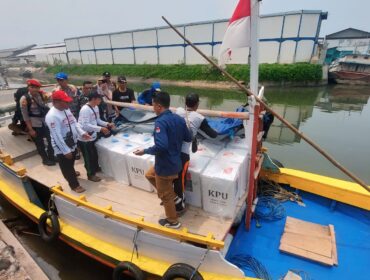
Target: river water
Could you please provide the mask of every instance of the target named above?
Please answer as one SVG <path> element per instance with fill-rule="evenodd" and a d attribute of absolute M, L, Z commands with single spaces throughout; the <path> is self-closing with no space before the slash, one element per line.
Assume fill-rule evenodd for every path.
<path fill-rule="evenodd" d="M 370 87 L 326 86 L 328 87 L 296 88 L 266 88 L 265 96 L 273 109 L 281 114 L 300 130 L 311 138 L 346 167 L 370 185 L 370 106 L 369 102 L 370 92 Z M 45 244 L 38 236 L 27 234 L 21 234 L 21 240 L 51 279 L 75 280 L 80 279 L 111 279 L 112 270 L 76 252 L 61 242 L 53 244 Z M 287 167 L 339 178 L 348 179 L 317 152 L 287 128 L 282 125 L 279 121 L 275 120 L 270 130 L 267 140 L 264 145 L 271 157 L 277 159 Z M 231 111 L 245 102 L 245 95 L 235 90 L 211 90 L 174 87 L 162 87 L 171 94 L 171 106 L 183 106 L 186 93 L 191 92 L 197 92 L 201 97 L 200 108 Z M 19 214 L 1 198 L 0 203 L 0 216 L 8 218 Z M 136 91 L 142 91 L 147 85 L 137 84 L 131 86 Z M 34 226 L 23 219 L 22 224 L 26 224 L 31 227 L 28 231 L 37 232 Z M 0 96 L 1 103 L 4 104 L 4 96 Z"/>

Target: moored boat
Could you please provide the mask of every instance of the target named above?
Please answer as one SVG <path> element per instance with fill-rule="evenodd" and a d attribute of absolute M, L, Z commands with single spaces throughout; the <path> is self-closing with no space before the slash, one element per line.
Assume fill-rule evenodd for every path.
<path fill-rule="evenodd" d="M 331 64 L 329 70 L 329 79 L 333 80 L 339 84 L 347 84 L 366 85 L 370 85 L 370 66 L 369 55 L 361 54 L 350 54 L 338 59 Z"/>

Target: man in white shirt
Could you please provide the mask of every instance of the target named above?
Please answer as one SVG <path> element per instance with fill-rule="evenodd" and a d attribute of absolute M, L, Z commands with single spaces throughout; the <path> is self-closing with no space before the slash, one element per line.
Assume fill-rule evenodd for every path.
<path fill-rule="evenodd" d="M 106 122 L 101 120 L 98 107 L 101 102 L 102 98 L 97 92 L 89 93 L 88 103 L 83 106 L 80 111 L 78 121 L 80 125 L 83 130 L 88 132 L 91 137 L 88 141 L 82 138 L 84 137 L 79 137 L 79 145 L 84 158 L 85 168 L 87 172 L 88 180 L 95 182 L 101 181 L 100 177 L 96 176 L 97 171 L 99 170 L 97 149 L 96 151 L 95 143 L 97 139 L 97 133 L 101 133 L 105 135 L 110 134 L 110 129 L 115 126 L 111 123 Z"/>
<path fill-rule="evenodd" d="M 186 175 L 190 159 L 190 148 L 192 148 L 194 154 L 197 148 L 197 143 L 194 139 L 199 131 L 197 130 L 201 130 L 205 133 L 212 138 L 217 138 L 217 132 L 210 127 L 206 118 L 197 112 L 196 111 L 199 106 L 199 98 L 198 94 L 192 93 L 188 93 L 185 100 L 186 105 L 185 109 L 180 107 L 176 109 L 176 114 L 184 118 L 189 129 L 192 133 L 193 138 L 194 143 L 190 142 L 183 142 L 182 145 L 181 153 L 182 169 L 178 175 L 178 178 L 174 180 L 174 190 L 177 195 L 175 199 L 176 210 L 179 215 L 183 214 L 185 210 L 185 198 L 184 194 L 186 183 Z"/>
<path fill-rule="evenodd" d="M 53 106 L 46 115 L 45 121 L 51 133 L 51 140 L 55 155 L 57 158 L 62 173 L 72 190 L 78 193 L 84 192 L 85 190 L 79 183 L 77 179 L 79 173 L 75 171 L 74 166 L 77 144 L 77 138 L 81 137 L 86 140 L 91 139 L 90 135 L 81 128 L 69 108 L 70 101 L 72 103 L 72 98 L 68 96 L 68 94 L 62 90 L 57 90 L 52 93 Z"/>

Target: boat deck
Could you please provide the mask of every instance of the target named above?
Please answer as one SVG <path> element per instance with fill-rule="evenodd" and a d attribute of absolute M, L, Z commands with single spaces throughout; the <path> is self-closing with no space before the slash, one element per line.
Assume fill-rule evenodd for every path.
<path fill-rule="evenodd" d="M 102 173 L 97 174 L 104 179 L 100 182 L 96 183 L 87 180 L 86 172 L 83 165 L 83 159 L 76 161 L 75 167 L 81 174 L 79 181 L 87 191 L 83 193 L 88 201 L 99 206 L 105 207 L 111 205 L 114 211 L 134 217 L 143 217 L 145 221 L 157 224 L 159 219 L 164 217 L 164 210 L 156 193 L 152 193 L 120 183 Z M 16 164 L 26 168 L 28 177 L 46 186 L 50 187 L 61 185 L 64 191 L 77 197 L 81 195 L 71 191 L 58 166 L 44 166 L 39 155 L 29 151 L 35 151 L 35 147 L 33 143 L 26 141 L 26 137 L 22 136 L 15 137 L 11 135 L 12 139 L 6 139 L 5 151 L 12 156 L 20 157 Z M 231 227 L 233 220 L 211 215 L 199 208 L 190 206 L 184 215 L 179 218 L 183 226 L 187 228 L 190 233 L 206 236 L 211 232 L 217 240 L 223 240 Z M 10 134 L 9 129 L 0 128 L 0 139 L 5 133 Z M 29 155 L 22 159 L 22 153 Z M 242 205 L 240 201 L 239 208 Z"/>
<path fill-rule="evenodd" d="M 369 244 L 370 232 L 370 212 L 362 209 L 339 202 L 335 203 L 329 199 L 305 192 L 299 191 L 306 206 L 300 206 L 296 203 L 288 201 L 283 204 L 287 215 L 299 219 L 324 225 L 333 224 L 335 229 L 338 259 L 338 266 L 328 266 L 279 251 L 280 240 L 284 229 L 286 218 L 276 221 L 259 221 L 260 227 L 256 225 L 256 219 L 252 220 L 250 232 L 246 231 L 242 223 L 237 232 L 231 244 L 230 248 L 226 257 L 229 261 L 233 262 L 233 257 L 238 256 L 239 260 L 243 256 L 249 255 L 260 261 L 269 273 L 272 279 L 280 279 L 290 270 L 300 271 L 303 279 L 369 279 L 370 255 L 370 248 Z M 248 276 L 256 276 L 246 267 L 241 267 Z M 252 246 L 239 246 L 242 244 L 252 244 Z"/>

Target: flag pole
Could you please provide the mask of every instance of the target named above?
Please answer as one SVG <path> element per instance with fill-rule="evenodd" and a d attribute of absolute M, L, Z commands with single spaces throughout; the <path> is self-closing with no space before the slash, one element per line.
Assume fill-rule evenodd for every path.
<path fill-rule="evenodd" d="M 251 34 L 245 34 L 251 37 L 250 59 L 250 89 L 254 95 L 258 95 L 258 86 L 259 78 L 258 80 L 259 72 L 259 10 L 260 0 L 251 0 Z"/>

